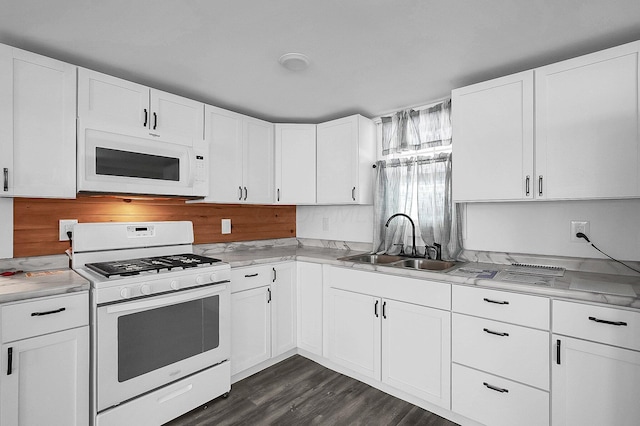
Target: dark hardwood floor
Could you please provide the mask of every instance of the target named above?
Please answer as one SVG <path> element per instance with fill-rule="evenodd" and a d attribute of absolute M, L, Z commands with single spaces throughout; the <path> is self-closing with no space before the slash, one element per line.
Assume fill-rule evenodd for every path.
<path fill-rule="evenodd" d="M 455 424 L 423 409 L 384 393 L 370 386 L 328 369 L 310 360 L 297 355 L 234 384 L 228 398 L 218 398 L 166 424 L 166 426 L 252 425 L 388 425 L 455 426 Z"/>

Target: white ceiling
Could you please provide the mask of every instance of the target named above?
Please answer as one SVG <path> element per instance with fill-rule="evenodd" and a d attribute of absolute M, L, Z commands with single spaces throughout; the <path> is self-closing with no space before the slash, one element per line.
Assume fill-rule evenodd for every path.
<path fill-rule="evenodd" d="M 640 0 L 251 0 L 0 0 L 0 42 L 275 122 L 318 122 L 354 113 L 372 117 L 406 107 L 425 104 L 448 95 L 454 88 L 640 39 Z M 310 68 L 297 74 L 279 66 L 277 59 L 286 52 L 302 52 L 311 58 Z"/>

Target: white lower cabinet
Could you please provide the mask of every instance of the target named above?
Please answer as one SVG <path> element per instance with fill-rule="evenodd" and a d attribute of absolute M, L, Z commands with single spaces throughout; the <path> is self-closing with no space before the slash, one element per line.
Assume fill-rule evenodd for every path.
<path fill-rule="evenodd" d="M 323 330 L 323 302 L 322 265 L 313 263 L 301 262 L 297 261 L 297 346 L 302 349 L 316 355 L 321 356 L 323 344 L 322 338 Z"/>
<path fill-rule="evenodd" d="M 449 299 L 442 303 L 443 294 L 450 295 L 450 286 L 446 284 L 333 267 L 327 267 L 323 277 L 325 289 L 325 332 L 326 342 L 324 355 L 333 362 L 361 375 L 374 379 L 429 402 L 450 409 L 450 311 L 411 303 L 410 294 L 414 294 L 416 299 L 430 299 L 449 306 Z M 372 294 L 361 293 L 363 288 L 369 288 Z"/>
<path fill-rule="evenodd" d="M 607 425 L 626 426 L 637 425 L 640 418 L 640 405 L 637 400 L 640 393 L 640 351 L 629 349 L 637 347 L 637 331 L 640 324 L 640 314 L 633 311 L 593 305 L 560 301 L 553 301 L 553 311 L 552 404 L 552 426 L 595 425 Z M 622 347 L 613 346 L 605 343 L 612 343 Z"/>
<path fill-rule="evenodd" d="M 296 338 L 295 316 L 296 310 L 296 291 L 295 262 L 280 263 L 231 269 L 231 375 L 236 374 L 295 348 Z"/>
<path fill-rule="evenodd" d="M 540 426 L 549 424 L 549 393 L 497 376 L 454 363 L 452 367 L 452 411 L 489 426 Z M 576 426 L 597 423 L 575 423 Z"/>
<path fill-rule="evenodd" d="M 86 293 L 78 293 L 73 295 L 39 299 L 3 305 L 2 312 L 3 343 L 1 350 L 0 362 L 3 367 L 0 379 L 0 425 L 35 426 L 39 425 L 80 426 L 89 424 L 89 364 L 88 297 Z M 11 335 L 19 340 L 10 340 L 7 329 L 18 330 Z"/>

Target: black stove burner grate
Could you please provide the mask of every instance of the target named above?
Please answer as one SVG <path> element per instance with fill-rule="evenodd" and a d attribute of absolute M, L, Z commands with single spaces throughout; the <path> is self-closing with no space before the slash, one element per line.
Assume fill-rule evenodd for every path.
<path fill-rule="evenodd" d="M 173 255 L 131 259 L 106 262 L 89 263 L 84 266 L 108 278 L 114 276 L 127 276 L 136 275 L 142 272 L 154 271 L 159 272 L 163 270 L 171 270 L 175 268 L 184 269 L 213 264 L 222 261 L 218 259 L 192 254 L 181 254 L 177 255 Z"/>

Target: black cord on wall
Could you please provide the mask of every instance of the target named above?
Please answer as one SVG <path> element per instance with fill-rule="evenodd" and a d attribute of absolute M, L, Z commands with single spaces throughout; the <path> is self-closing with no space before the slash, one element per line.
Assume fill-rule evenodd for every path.
<path fill-rule="evenodd" d="M 577 238 L 581 238 L 585 240 L 595 249 L 604 255 L 618 263 L 619 263 L 628 268 L 640 274 L 640 270 L 634 268 L 630 266 L 619 260 L 612 257 L 603 251 L 593 244 L 585 234 L 579 231 L 576 235 Z"/>

